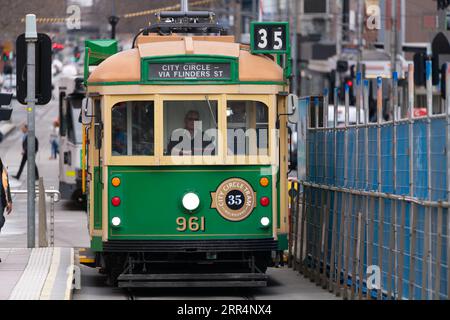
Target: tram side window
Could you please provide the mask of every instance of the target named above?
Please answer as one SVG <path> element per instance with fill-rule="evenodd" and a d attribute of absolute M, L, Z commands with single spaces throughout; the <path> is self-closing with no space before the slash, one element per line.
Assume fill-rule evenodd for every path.
<path fill-rule="evenodd" d="M 66 127 L 67 131 L 68 139 L 71 143 L 76 144 L 81 144 L 81 123 L 78 122 L 78 116 L 81 109 L 82 98 L 76 99 L 77 98 L 72 98 L 67 101 L 70 105 L 70 110 L 67 110 L 66 119 L 67 120 Z"/>
<path fill-rule="evenodd" d="M 164 109 L 164 155 L 181 156 L 212 156 L 217 155 L 218 151 L 217 145 L 218 125 L 218 101 L 206 100 L 170 101 L 164 101 L 163 105 Z"/>
<path fill-rule="evenodd" d="M 268 136 L 269 132 L 268 117 L 268 108 L 264 103 L 256 101 L 246 101 L 227 101 L 227 133 L 228 155 L 268 155 Z"/>
<path fill-rule="evenodd" d="M 112 109 L 112 156 L 150 156 L 154 155 L 154 101 L 129 101 L 116 104 Z"/>

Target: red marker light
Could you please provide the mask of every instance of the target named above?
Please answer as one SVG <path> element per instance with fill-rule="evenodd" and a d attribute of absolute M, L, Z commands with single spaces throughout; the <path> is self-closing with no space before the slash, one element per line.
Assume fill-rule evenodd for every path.
<path fill-rule="evenodd" d="M 113 197 L 111 201 L 113 206 L 117 207 L 118 206 L 121 204 L 121 199 L 118 197 Z"/>
<path fill-rule="evenodd" d="M 270 203 L 270 201 L 268 197 L 262 197 L 260 200 L 260 204 L 265 207 L 269 205 Z"/>
<path fill-rule="evenodd" d="M 350 88 L 351 87 L 353 86 L 353 82 L 352 81 L 348 81 L 347 84 Z"/>

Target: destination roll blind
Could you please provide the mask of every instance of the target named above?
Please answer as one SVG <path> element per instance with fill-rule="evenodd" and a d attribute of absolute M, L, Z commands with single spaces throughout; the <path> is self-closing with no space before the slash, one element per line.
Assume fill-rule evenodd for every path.
<path fill-rule="evenodd" d="M 231 68 L 229 63 L 149 63 L 148 70 L 148 80 L 230 80 L 231 76 Z"/>

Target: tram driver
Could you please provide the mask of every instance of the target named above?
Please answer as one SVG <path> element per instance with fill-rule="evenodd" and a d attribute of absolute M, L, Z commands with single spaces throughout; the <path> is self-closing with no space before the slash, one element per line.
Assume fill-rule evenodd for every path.
<path fill-rule="evenodd" d="M 215 143 L 214 138 L 209 137 L 206 133 L 202 131 L 202 120 L 200 120 L 200 115 L 198 111 L 194 110 L 189 110 L 186 114 L 184 120 L 184 129 L 177 129 L 172 132 L 167 148 L 167 154 L 176 156 L 181 155 L 215 155 Z"/>

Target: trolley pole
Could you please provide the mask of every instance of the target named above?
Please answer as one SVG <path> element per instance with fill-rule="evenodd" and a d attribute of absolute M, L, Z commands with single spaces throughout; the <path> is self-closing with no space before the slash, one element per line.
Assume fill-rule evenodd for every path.
<path fill-rule="evenodd" d="M 35 248 L 35 164 L 35 105 L 36 101 L 35 96 L 35 49 L 37 40 L 36 21 L 36 17 L 33 13 L 26 15 L 26 29 L 25 38 L 27 42 L 27 119 L 28 123 L 27 144 L 27 197 L 27 240 L 28 248 Z"/>
<path fill-rule="evenodd" d="M 188 4 L 188 0 L 179 0 L 181 1 L 180 6 L 181 4 L 181 11 L 183 12 L 187 12 L 189 11 Z"/>

